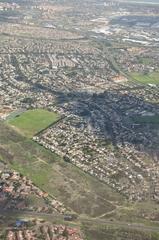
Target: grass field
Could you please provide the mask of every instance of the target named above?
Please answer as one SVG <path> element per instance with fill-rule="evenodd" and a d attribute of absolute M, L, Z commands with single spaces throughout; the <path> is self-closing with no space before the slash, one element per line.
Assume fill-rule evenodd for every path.
<path fill-rule="evenodd" d="M 148 65 L 152 63 L 153 61 L 153 59 L 152 58 L 144 57 L 140 57 L 139 60 L 139 62 L 145 65 Z"/>
<path fill-rule="evenodd" d="M 134 117 L 133 119 L 135 123 L 151 124 L 159 124 L 159 115 L 154 115 L 156 116 L 142 116 Z"/>
<path fill-rule="evenodd" d="M 146 84 L 154 84 L 158 85 L 159 83 L 159 72 L 154 72 L 149 74 L 145 74 L 145 75 L 141 73 L 134 72 L 129 75 L 135 80 L 141 83 Z"/>
<path fill-rule="evenodd" d="M 53 112 L 50 112 L 46 110 L 40 109 L 37 109 L 33 110 L 29 110 L 14 118 L 8 121 L 9 124 L 13 126 L 18 130 L 25 136 L 29 137 L 33 137 L 35 134 L 44 129 L 51 124 L 55 122 L 59 119 L 59 115 Z"/>
<path fill-rule="evenodd" d="M 64 162 L 60 157 L 53 153 L 52 153 L 33 141 L 21 135 L 8 125 L 4 123 L 0 122 L 0 159 L 9 164 L 11 168 L 18 171 L 24 175 L 29 177 L 36 185 L 58 199 L 65 204 L 66 207 L 71 209 L 79 214 L 83 214 L 94 217 L 102 215 L 116 209 L 116 204 L 123 202 L 123 198 L 117 193 L 116 193 L 110 188 L 93 177 L 90 176 L 71 164 Z"/>
<path fill-rule="evenodd" d="M 130 204 L 129 205 L 121 195 L 115 192 L 106 185 L 69 163 L 64 162 L 63 159 L 39 145 L 30 139 L 20 134 L 4 122 L 0 122 L 0 160 L 7 163 L 11 168 L 16 170 L 26 176 L 42 189 L 58 199 L 60 201 L 69 209 L 84 217 L 99 217 L 103 219 L 108 218 L 131 222 L 142 222 L 141 215 L 146 212 L 150 215 L 154 212 L 159 212 L 158 207 L 153 203 L 148 203 L 148 205 L 141 204 L 141 206 Z M 86 236 L 85 240 L 98 240 L 96 239 L 104 240 L 108 239 L 109 240 L 123 239 L 127 240 L 131 239 L 136 240 L 158 240 L 158 235 L 151 235 L 151 233 L 144 234 L 140 232 L 138 233 L 126 229 L 110 228 L 107 225 L 101 226 L 97 224 L 93 226 L 83 222 L 82 219 L 82 229 Z M 30 196 L 29 200 L 30 204 L 37 204 L 38 206 L 42 206 L 44 202 L 38 202 L 35 196 Z M 150 224 L 149 220 L 145 219 L 145 224 Z"/>
<path fill-rule="evenodd" d="M 84 223 L 82 229 L 85 234 L 86 237 L 85 240 L 159 240 L 159 233 L 152 233 L 148 232 L 140 231 L 135 230 L 118 228 L 116 225 L 116 227 L 108 226 L 104 226 L 96 224 L 88 224 Z"/>

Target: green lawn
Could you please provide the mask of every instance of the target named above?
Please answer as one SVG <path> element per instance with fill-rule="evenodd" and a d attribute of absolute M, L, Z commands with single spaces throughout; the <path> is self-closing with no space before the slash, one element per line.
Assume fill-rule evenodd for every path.
<path fill-rule="evenodd" d="M 18 130 L 24 135 L 28 137 L 33 137 L 35 134 L 44 129 L 51 124 L 55 122 L 59 119 L 59 115 L 53 112 L 50 112 L 46 110 L 40 109 L 37 109 L 33 110 L 29 110 L 14 118 L 8 121 L 9 124 L 13 126 Z"/>
<path fill-rule="evenodd" d="M 159 82 L 159 72 L 154 72 L 149 74 L 145 74 L 134 72 L 130 74 L 133 79 L 141 83 L 146 84 L 157 84 L 158 86 Z"/>

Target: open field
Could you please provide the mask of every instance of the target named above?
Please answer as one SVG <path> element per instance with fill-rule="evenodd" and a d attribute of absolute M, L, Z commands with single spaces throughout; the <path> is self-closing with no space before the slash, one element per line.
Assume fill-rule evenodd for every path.
<path fill-rule="evenodd" d="M 146 223 L 147 220 L 143 218 L 142 214 L 149 211 L 149 215 L 153 214 L 155 209 L 156 215 L 159 211 L 159 206 L 153 203 L 146 205 L 143 202 L 138 208 L 136 204 L 128 204 L 126 200 L 119 194 L 115 192 L 106 185 L 69 163 L 67 163 L 61 158 L 55 154 L 47 150 L 33 141 L 21 135 L 8 125 L 0 121 L 0 159 L 8 164 L 12 168 L 27 176 L 38 186 L 42 189 L 58 199 L 59 201 L 63 202 L 66 207 L 80 215 L 95 217 L 99 217 L 104 219 L 108 219 L 112 218 L 124 221 L 139 222 Z"/>
<path fill-rule="evenodd" d="M 34 110 L 29 110 L 14 118 L 8 121 L 9 124 L 13 126 L 18 130 L 25 136 L 30 137 L 34 136 L 35 134 L 44 129 L 51 124 L 57 121 L 59 118 L 58 114 L 54 113 L 55 112 L 50 112 L 46 110 L 40 109 L 36 109 Z"/>
<path fill-rule="evenodd" d="M 128 229 L 126 230 L 127 229 L 118 228 L 118 226 L 114 227 L 108 226 L 104 226 L 96 224 L 86 224 L 86 222 L 83 226 L 82 230 L 83 230 L 86 237 L 86 240 L 127 240 L 158 240 L 159 238 L 159 234 L 157 233 L 153 233 L 147 232 Z"/>
<path fill-rule="evenodd" d="M 154 115 L 156 116 L 142 116 L 134 117 L 133 119 L 135 123 L 148 124 L 159 124 L 159 115 Z"/>
<path fill-rule="evenodd" d="M 141 83 L 146 84 L 154 84 L 158 85 L 159 83 L 159 72 L 154 72 L 149 74 L 145 74 L 145 75 L 140 73 L 134 72 L 135 73 L 131 73 L 130 76 L 135 80 Z"/>
<path fill-rule="evenodd" d="M 139 60 L 140 63 L 146 65 L 148 65 L 152 63 L 152 59 L 147 57 L 140 57 Z"/>
<path fill-rule="evenodd" d="M 116 193 L 106 185 L 94 178 L 90 176 L 71 164 L 63 161 L 63 159 L 47 150 L 30 139 L 27 138 L 15 131 L 11 126 L 4 123 L 5 122 L 0 122 L 0 159 L 8 164 L 11 168 L 16 170 L 27 176 L 38 186 L 62 202 L 70 210 L 77 213 L 82 217 L 91 217 L 105 219 L 110 219 L 120 221 L 136 222 L 150 225 L 155 223 L 148 221 L 141 216 L 144 212 L 148 213 L 146 217 L 155 212 L 159 212 L 159 207 L 157 207 L 151 203 L 146 204 L 142 203 L 140 205 L 128 203 L 117 193 Z M 87 240 L 123 239 L 144 240 L 155 240 L 159 239 L 157 233 L 152 233 L 147 232 L 143 234 L 142 232 L 133 230 L 122 229 L 118 227 L 103 225 L 105 226 L 99 226 L 98 224 L 89 226 L 87 223 L 83 223 L 83 230 Z M 33 196 L 29 198 L 30 203 L 34 203 L 37 201 Z M 44 203 L 38 202 L 39 207 Z"/>
<path fill-rule="evenodd" d="M 42 189 L 48 192 L 52 195 L 58 198 L 68 208 L 79 214 L 83 214 L 94 217 L 100 216 L 106 213 L 108 213 L 116 209 L 116 205 L 120 205 L 123 201 L 122 197 L 117 193 L 116 193 L 104 184 L 100 182 L 92 177 L 86 174 L 76 167 L 70 164 L 65 162 L 59 157 L 55 154 L 52 153 L 36 143 L 14 131 L 11 127 L 1 122 L 0 123 L 0 158 L 5 162 L 10 165 L 11 168 L 16 170 L 27 176 L 38 186 Z"/>

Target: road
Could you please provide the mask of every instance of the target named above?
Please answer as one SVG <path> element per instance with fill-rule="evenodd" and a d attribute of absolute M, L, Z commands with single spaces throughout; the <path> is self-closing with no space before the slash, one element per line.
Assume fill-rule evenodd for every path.
<path fill-rule="evenodd" d="M 152 226 L 139 223 L 126 222 L 113 220 L 114 221 L 103 219 L 88 218 L 79 216 L 77 220 L 74 221 L 74 223 L 79 224 L 84 223 L 88 223 L 100 225 L 104 225 L 117 228 L 121 228 L 134 230 L 150 232 L 155 232 L 159 233 L 159 226 Z M 27 217 L 36 218 L 36 217 L 41 218 L 47 218 L 47 217 L 52 219 L 56 218 L 56 220 L 59 220 L 64 221 L 64 215 L 62 215 L 58 213 L 47 213 L 28 211 L 10 210 L 0 210 L 0 215 L 5 216 L 12 216 L 13 218 L 14 214 L 16 219 L 18 214 L 19 216 L 23 217 Z"/>

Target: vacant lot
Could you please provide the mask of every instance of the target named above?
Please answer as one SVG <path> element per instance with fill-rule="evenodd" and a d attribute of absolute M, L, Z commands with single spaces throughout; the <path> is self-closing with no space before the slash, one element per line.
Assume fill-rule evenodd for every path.
<path fill-rule="evenodd" d="M 108 213 L 116 209 L 116 205 L 120 205 L 123 201 L 122 197 L 118 194 L 114 192 L 108 187 L 94 178 L 86 174 L 82 171 L 76 167 L 71 164 L 65 162 L 59 157 L 55 154 L 52 153 L 36 143 L 14 131 L 11 127 L 1 122 L 0 123 L 0 158 L 7 163 L 14 169 L 29 177 L 32 181 L 42 189 L 48 192 L 52 195 L 56 197 L 62 202 L 64 203 L 66 207 L 71 209 L 79 214 L 83 214 L 94 217 L 98 216 L 102 216 L 103 214 Z"/>
<path fill-rule="evenodd" d="M 59 115 L 53 112 L 50 112 L 46 110 L 40 109 L 36 109 L 34 110 L 29 110 L 16 117 L 15 118 L 8 121 L 9 124 L 13 126 L 25 136 L 29 137 L 33 137 L 35 134 L 44 129 L 51 124 L 52 124 L 58 120 L 59 119 Z"/>
<path fill-rule="evenodd" d="M 159 72 L 154 72 L 149 74 L 145 74 L 134 72 L 135 73 L 131 73 L 131 77 L 135 80 L 141 83 L 146 84 L 154 84 L 158 85 L 159 83 Z"/>

